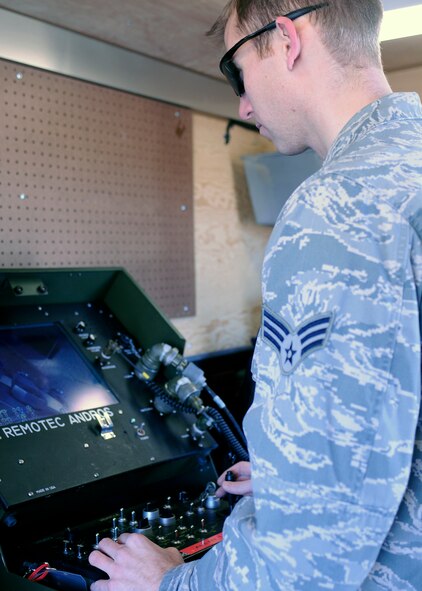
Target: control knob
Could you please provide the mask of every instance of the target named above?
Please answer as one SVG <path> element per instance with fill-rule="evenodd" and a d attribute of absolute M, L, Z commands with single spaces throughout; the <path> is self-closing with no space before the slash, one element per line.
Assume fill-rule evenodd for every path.
<path fill-rule="evenodd" d="M 159 509 L 151 503 L 147 503 L 146 507 L 143 510 L 143 517 L 151 521 L 157 520 L 159 517 Z"/>
<path fill-rule="evenodd" d="M 170 508 L 164 507 L 163 507 L 159 515 L 159 521 L 163 526 L 167 526 L 174 525 L 176 522 L 176 518 L 173 512 Z"/>
<path fill-rule="evenodd" d="M 133 528 L 133 532 L 142 534 L 147 535 L 152 532 L 152 528 L 148 520 L 149 519 L 143 518 L 138 525 L 138 526 Z"/>

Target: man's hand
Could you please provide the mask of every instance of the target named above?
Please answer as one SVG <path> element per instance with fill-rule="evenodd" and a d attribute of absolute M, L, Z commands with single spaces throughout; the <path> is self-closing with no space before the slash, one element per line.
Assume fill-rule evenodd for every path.
<path fill-rule="evenodd" d="M 250 496 L 253 494 L 252 487 L 250 462 L 243 461 L 238 463 L 237 463 L 227 470 L 220 475 L 217 481 L 219 487 L 215 493 L 217 497 L 221 497 L 228 493 L 239 496 Z M 235 475 L 235 481 L 226 481 L 225 479 L 228 470 L 229 470 Z"/>
<path fill-rule="evenodd" d="M 101 540 L 98 545 L 98 549 L 93 551 L 89 556 L 90 564 L 104 571 L 109 576 L 109 580 L 98 580 L 91 585 L 91 591 L 158 591 L 163 576 L 170 569 L 183 563 L 183 559 L 176 548 L 161 548 L 152 542 L 146 537 L 140 534 L 132 534 L 124 533 L 120 535 L 117 543 L 107 538 Z"/>

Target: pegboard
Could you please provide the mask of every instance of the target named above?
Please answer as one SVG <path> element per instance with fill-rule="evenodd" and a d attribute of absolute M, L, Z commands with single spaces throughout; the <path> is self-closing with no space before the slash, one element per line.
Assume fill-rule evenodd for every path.
<path fill-rule="evenodd" d="M 1 141 L 0 206 L 0 266 L 6 268 L 60 267 L 124 267 L 164 312 L 171 317 L 191 316 L 195 313 L 193 230 L 192 120 L 190 111 L 167 104 L 14 63 L 0 60 L 0 119 Z"/>

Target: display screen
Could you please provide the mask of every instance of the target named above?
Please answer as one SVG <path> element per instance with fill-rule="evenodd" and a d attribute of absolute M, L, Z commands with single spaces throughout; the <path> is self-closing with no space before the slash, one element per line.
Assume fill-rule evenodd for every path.
<path fill-rule="evenodd" d="M 59 324 L 44 324 L 0 329 L 0 426 L 5 426 L 10 424 L 102 407 L 119 402 L 78 351 Z"/>

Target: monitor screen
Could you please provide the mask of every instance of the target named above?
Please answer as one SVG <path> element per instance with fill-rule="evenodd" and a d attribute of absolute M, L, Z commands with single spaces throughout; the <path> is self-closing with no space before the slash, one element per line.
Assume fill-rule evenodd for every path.
<path fill-rule="evenodd" d="M 44 324 L 18 327 L 0 327 L 0 427 L 15 423 L 97 408 L 116 403 L 118 400 L 79 352 L 59 324 Z"/>

